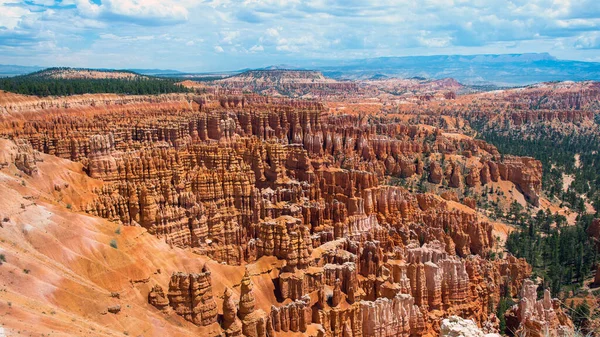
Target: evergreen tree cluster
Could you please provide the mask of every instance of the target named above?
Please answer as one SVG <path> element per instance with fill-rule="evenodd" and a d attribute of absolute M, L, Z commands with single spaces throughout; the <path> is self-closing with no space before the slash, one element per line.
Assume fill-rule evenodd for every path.
<path fill-rule="evenodd" d="M 555 197 L 578 212 L 584 212 L 586 199 L 594 207 L 596 211 L 600 210 L 600 132 L 592 132 L 580 134 L 574 131 L 565 134 L 559 130 L 555 130 L 542 124 L 534 127 L 530 127 L 527 131 L 518 130 L 505 131 L 481 130 L 480 136 L 486 141 L 496 146 L 501 153 L 509 153 L 515 155 L 533 157 L 541 161 L 543 169 L 542 187 L 547 196 L 551 199 Z M 574 179 L 566 191 L 563 188 L 563 174 L 572 175 Z M 575 155 L 579 156 L 579 166 L 575 166 Z"/>
<path fill-rule="evenodd" d="M 578 291 L 591 276 L 598 259 L 596 246 L 586 232 L 594 217 L 600 215 L 600 121 L 600 115 L 595 115 L 595 128 L 557 128 L 545 123 L 520 128 L 506 125 L 498 130 L 493 128 L 489 130 L 484 119 L 471 121 L 471 126 L 478 131 L 479 137 L 496 146 L 501 153 L 533 157 L 541 161 L 543 169 L 542 188 L 548 198 L 560 201 L 561 205 L 567 206 L 578 213 L 576 224 L 570 227 L 565 216 L 539 210 L 534 216 L 516 202 L 512 203 L 506 218 L 517 228 L 507 236 L 506 249 L 514 255 L 527 260 L 533 267 L 534 277 L 540 277 L 543 281 L 542 287 L 549 287 L 555 295 L 560 291 Z M 577 329 L 584 333 L 588 332 L 588 325 L 591 314 L 587 302 L 575 306 L 571 305 L 569 312 Z M 506 326 L 503 315 L 509 301 L 503 298 L 498 307 L 501 329 Z M 566 189 L 563 180 L 566 174 L 574 179 Z M 597 214 L 587 214 L 586 203 L 591 203 Z M 576 154 L 579 158 L 579 165 L 576 165 Z M 498 211 L 498 216 L 504 216 L 504 212 Z"/>
<path fill-rule="evenodd" d="M 517 215 L 511 214 L 511 217 L 518 219 L 517 229 L 509 234 L 506 243 L 506 249 L 514 255 L 521 258 L 525 258 L 532 266 L 535 274 L 543 279 L 545 287 L 550 287 L 555 294 L 566 286 L 574 290 L 583 285 L 584 280 L 591 276 L 592 268 L 597 258 L 595 245 L 586 232 L 593 219 L 593 215 L 579 215 L 578 220 L 574 226 L 567 226 L 564 216 L 551 214 L 540 210 L 533 218 L 526 211 Z M 515 208 L 511 207 L 511 213 L 515 212 Z"/>
<path fill-rule="evenodd" d="M 131 79 L 61 79 L 38 76 L 33 76 L 27 75 L 0 79 L 0 90 L 21 94 L 41 96 L 66 96 L 79 94 L 110 93 L 134 95 L 145 95 L 190 92 L 183 86 L 176 83 L 175 79 L 169 79 L 146 77 L 138 77 Z"/>

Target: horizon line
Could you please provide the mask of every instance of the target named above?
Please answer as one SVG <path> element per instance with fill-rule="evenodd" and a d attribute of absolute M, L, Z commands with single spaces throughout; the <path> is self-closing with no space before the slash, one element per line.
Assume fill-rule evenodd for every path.
<path fill-rule="evenodd" d="M 314 65 L 316 68 L 310 68 L 303 66 L 295 66 L 291 64 L 279 63 L 275 63 L 267 66 L 255 66 L 257 67 L 248 66 L 236 69 L 228 69 L 183 71 L 178 69 L 168 69 L 173 67 L 158 68 L 148 67 L 109 68 L 105 67 L 96 68 L 94 67 L 77 67 L 65 65 L 53 65 L 49 66 L 33 65 L 11 64 L 0 64 L 0 66 L 31 67 L 40 68 L 40 70 L 55 68 L 88 69 L 93 70 L 115 70 L 130 71 L 134 69 L 151 70 L 169 70 L 184 73 L 209 73 L 232 72 L 236 72 L 254 70 L 259 70 L 270 67 L 285 66 L 295 67 L 303 69 L 294 69 L 290 68 L 286 70 L 317 70 L 318 67 L 326 67 L 331 65 L 320 64 L 322 65 Z M 511 56 L 534 55 L 547 55 L 556 61 L 565 61 L 586 63 L 595 64 L 600 64 L 598 61 L 590 61 L 571 59 L 564 59 L 558 58 L 549 52 L 527 52 L 523 53 L 502 53 L 460 54 L 462 53 L 453 54 L 409 55 L 383 56 L 360 58 L 338 59 L 306 59 L 299 62 L 319 62 L 324 63 L 337 61 L 341 63 L 363 60 L 412 58 L 423 57 L 441 57 L 445 56 L 450 57 L 461 56 L 465 57 L 474 56 Z"/>

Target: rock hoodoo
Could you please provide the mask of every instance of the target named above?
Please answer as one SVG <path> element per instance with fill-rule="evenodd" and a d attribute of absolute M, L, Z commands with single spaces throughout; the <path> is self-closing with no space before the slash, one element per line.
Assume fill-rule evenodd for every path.
<path fill-rule="evenodd" d="M 25 174 L 36 175 L 36 156 L 43 153 L 74 161 L 85 178 L 96 182 L 89 198 L 82 198 L 78 210 L 109 220 L 125 228 L 138 230 L 165 249 L 192 254 L 202 264 L 189 266 L 169 259 L 167 275 L 143 271 L 142 285 L 131 282 L 156 317 L 166 317 L 213 335 L 263 337 L 281 334 L 378 337 L 468 334 L 480 336 L 479 326 L 491 334 L 499 328 L 493 317 L 502 295 L 522 299 L 508 316 L 515 328 L 534 335 L 547 328 L 558 336 L 573 326 L 552 299 L 537 300 L 529 278 L 533 270 L 524 260 L 508 255 L 503 259 L 489 259 L 496 247 L 494 225 L 480 212 L 477 198 L 467 192 L 503 184 L 516 187 L 533 204 L 540 202 L 542 163 L 529 157 L 501 156 L 493 145 L 392 114 L 364 114 L 338 113 L 313 100 L 297 100 L 237 92 L 237 84 L 228 79 L 211 92 L 176 98 L 135 99 L 119 98 L 118 103 L 99 102 L 82 117 L 79 100 L 71 102 L 76 108 L 49 114 L 33 114 L 0 130 L 0 136 L 18 139 L 18 150 L 11 162 Z M 281 88 L 300 92 L 307 86 L 327 96 L 360 89 L 344 82 L 329 81 L 314 74 L 294 74 L 306 82 L 304 86 L 280 83 Z M 273 80 L 266 74 L 252 91 Z M 444 318 L 460 315 L 469 323 Z M 435 96 L 422 95 L 422 102 L 436 100 Z M 28 107 L 30 103 L 14 106 L 14 112 Z M 110 317 L 126 316 L 126 309 Z"/>

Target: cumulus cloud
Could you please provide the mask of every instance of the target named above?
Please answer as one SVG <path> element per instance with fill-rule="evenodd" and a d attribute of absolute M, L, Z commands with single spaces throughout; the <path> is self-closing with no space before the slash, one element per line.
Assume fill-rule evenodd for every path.
<path fill-rule="evenodd" d="M 16 6 L 13 1 L 5 0 L 0 0 L 0 28 L 12 30 L 16 28 L 23 17 L 32 14 L 28 9 L 22 7 Z"/>
<path fill-rule="evenodd" d="M 592 32 L 585 33 L 577 37 L 574 46 L 579 49 L 600 49 L 600 32 L 596 31 Z"/>
<path fill-rule="evenodd" d="M 102 39 L 118 41 L 130 42 L 135 41 L 145 41 L 154 40 L 156 36 L 150 35 L 128 36 L 121 36 L 110 33 L 103 33 L 98 36 Z"/>
<path fill-rule="evenodd" d="M 0 63 L 25 60 L 21 55 L 29 55 L 26 61 L 36 65 L 35 58 L 73 62 L 76 56 L 85 62 L 115 60 L 130 63 L 129 67 L 140 66 L 154 67 L 158 64 L 133 64 L 141 62 L 164 62 L 164 67 L 199 67 L 229 69 L 285 63 L 289 60 L 340 59 L 403 55 L 479 53 L 528 52 L 548 52 L 563 58 L 600 59 L 596 51 L 600 48 L 600 0 L 561 1 L 555 0 L 422 0 L 203 0 L 0 0 Z M 177 65 L 170 63 L 175 59 L 179 60 Z"/>
<path fill-rule="evenodd" d="M 158 25 L 180 23 L 188 20 L 189 12 L 185 5 L 180 4 L 180 1 L 170 0 L 103 0 L 99 5 L 89 0 L 77 0 L 76 4 L 82 15 L 109 20 L 123 20 L 144 25 Z"/>
<path fill-rule="evenodd" d="M 266 35 L 271 37 L 275 37 L 279 36 L 279 30 L 281 30 L 281 28 L 268 28 L 266 31 Z"/>
<path fill-rule="evenodd" d="M 228 44 L 232 44 L 236 38 L 237 38 L 240 36 L 240 32 L 238 31 L 223 31 L 225 32 L 221 32 L 221 43 Z"/>

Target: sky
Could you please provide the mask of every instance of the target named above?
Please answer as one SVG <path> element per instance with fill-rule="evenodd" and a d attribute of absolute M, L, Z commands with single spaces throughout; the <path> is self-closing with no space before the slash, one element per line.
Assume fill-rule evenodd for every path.
<path fill-rule="evenodd" d="M 0 0 L 0 64 L 105 68 L 155 68 L 188 71 L 218 71 L 286 64 L 308 66 L 317 62 L 389 56 L 524 53 L 547 52 L 560 59 L 591 61 L 600 61 L 600 0 L 594 0 L 331 0 L 243 0 L 30 0 L 26 1 Z"/>

